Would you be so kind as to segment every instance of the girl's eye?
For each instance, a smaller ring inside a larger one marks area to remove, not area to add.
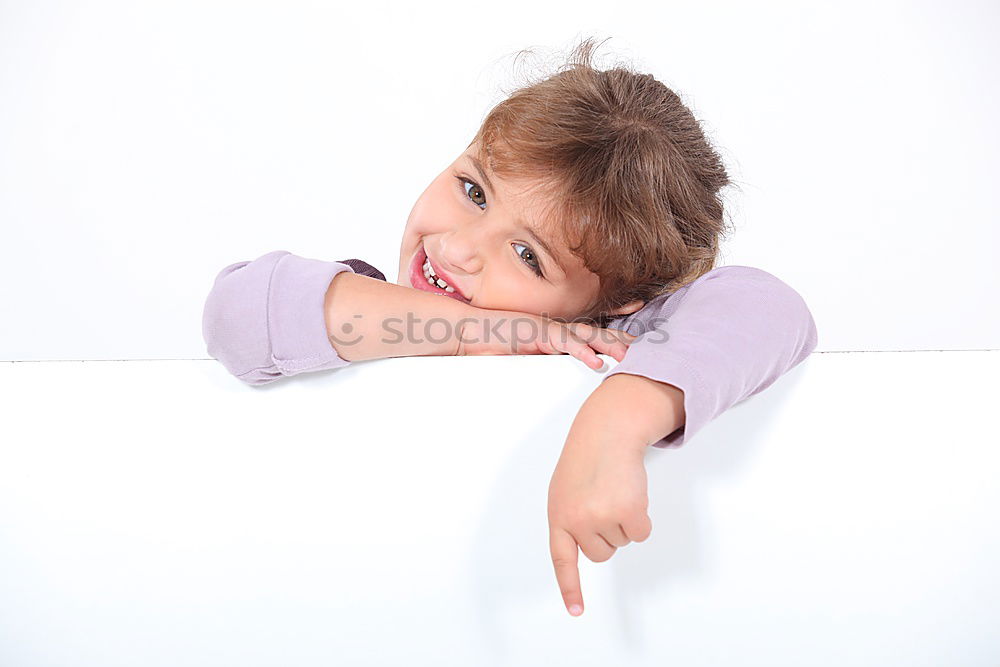
[[[466,185],[472,186],[473,190],[477,192],[483,200],[481,203],[485,207],[485,195],[482,189],[478,184],[463,177],[458,177],[458,179],[463,185],[464,190]],[[471,201],[478,206],[481,204],[470,197],[470,201]],[[469,193],[469,190],[465,190],[467,197]]]
[[[519,257],[527,264],[537,277],[543,278],[544,275],[537,258],[535,254],[529,247],[519,243],[511,243],[512,247],[520,247],[525,248],[524,252],[518,253]],[[468,198],[471,192],[476,192],[483,201],[481,202],[475,201],[474,197],[469,197],[471,202],[482,208],[486,204],[485,199],[485,195],[481,187],[473,181],[461,176],[456,176]],[[466,188],[466,186],[471,186],[471,190]]]
[[[537,258],[532,250],[528,247],[519,243],[512,243],[511,245],[515,247],[515,252],[517,252],[516,247],[518,246],[526,249],[523,253],[518,253],[521,258],[537,276],[542,277],[542,272]]]

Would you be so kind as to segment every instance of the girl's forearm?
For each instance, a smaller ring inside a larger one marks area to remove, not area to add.
[[[622,372],[605,379],[588,398],[581,410],[598,410],[606,419],[611,421],[628,436],[634,436],[633,441],[642,443],[642,447],[652,444],[672,433],[685,424],[684,392],[677,387],[641,376]]]
[[[457,354],[463,319],[475,316],[479,309],[451,298],[344,271],[334,277],[326,293],[324,307],[327,331],[332,346],[343,359],[353,361],[402,356],[448,356]]]

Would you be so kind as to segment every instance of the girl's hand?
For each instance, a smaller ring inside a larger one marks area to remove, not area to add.
[[[607,561],[617,550],[633,541],[642,542],[651,534],[652,525],[648,513],[647,479],[644,463],[645,448],[660,437],[662,428],[673,428],[676,422],[675,410],[667,401],[683,395],[679,389],[663,384],[672,393],[661,395],[661,388],[637,384],[653,381],[620,373],[607,379],[584,403],[572,425],[550,483],[548,499],[551,556],[558,584],[566,607],[573,616],[583,614],[583,602],[578,566],[578,547],[593,562]],[[638,412],[629,411],[632,404],[638,404]]]
[[[636,337],[624,331],[597,327],[582,323],[565,323],[535,314],[511,311],[486,310],[482,316],[463,318],[459,332],[459,342],[456,355],[553,354],[570,354],[597,371],[604,365],[596,354],[606,354],[621,362],[630,344]]]
[[[651,534],[652,526],[648,513],[647,479],[641,448],[647,444],[643,441],[628,442],[607,432],[593,432],[587,433],[571,433],[551,479],[548,500],[548,516],[550,532],[550,551],[557,581],[566,607],[573,616],[583,613],[583,600],[578,567],[578,547],[593,562],[607,561],[617,550],[633,541],[642,542]]]

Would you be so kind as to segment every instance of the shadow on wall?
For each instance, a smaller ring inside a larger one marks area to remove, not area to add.
[[[708,424],[689,442],[679,448],[649,448],[645,457],[652,533],[646,541],[619,548],[611,558],[597,566],[611,568],[619,605],[610,616],[621,620],[619,646],[629,646],[637,656],[642,654],[648,639],[638,635],[640,625],[635,618],[644,596],[670,596],[672,582],[711,577],[717,558],[704,536],[714,534],[713,517],[704,509],[703,498],[720,479],[740,475],[759,452],[769,424],[795,389],[808,363],[802,363],[761,393],[737,404]],[[482,582],[478,594],[482,645],[501,665],[513,638],[503,634],[503,618],[518,618],[520,610],[534,602],[562,610],[562,599],[553,572],[548,544],[547,502],[548,484],[580,401],[575,396],[551,409],[552,418],[525,435],[515,454],[500,471],[469,554],[470,581]],[[655,640],[660,644],[673,629],[664,626]],[[581,582],[586,606],[588,593],[586,574],[581,571]],[[582,552],[578,553],[581,566],[590,562]],[[503,599],[488,599],[501,590]]]

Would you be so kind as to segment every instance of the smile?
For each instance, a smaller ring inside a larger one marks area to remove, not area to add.
[[[409,278],[412,287],[432,293],[439,294],[453,298],[464,303],[470,303],[470,299],[460,292],[458,287],[449,283],[443,278],[439,276],[437,271],[427,256],[422,246],[411,262]]]

